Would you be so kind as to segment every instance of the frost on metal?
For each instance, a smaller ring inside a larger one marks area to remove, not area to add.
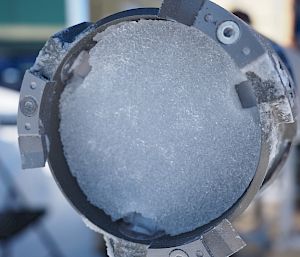
[[[104,238],[106,242],[108,256],[111,257],[147,257],[148,247],[145,245],[134,243],[121,239],[106,235],[104,235]]]
[[[75,45],[91,31],[93,28],[92,26],[75,36],[73,42],[69,43],[64,40],[61,34],[67,31],[63,31],[55,35],[48,40],[45,45],[40,52],[33,66],[30,70],[33,74],[38,74],[50,80],[54,74],[57,69],[59,65],[71,48]]]
[[[196,240],[177,247],[163,248],[153,248],[149,245],[130,242],[113,236],[104,232],[85,218],[82,219],[88,227],[98,233],[103,233],[106,244],[109,257],[146,257],[169,256],[181,256],[182,252],[187,254],[183,256],[194,256],[211,257],[215,256],[222,257],[228,257],[244,248],[246,245],[242,238],[238,234],[229,221],[225,219],[211,230],[203,234],[202,237]],[[178,255],[174,254],[178,252]]]
[[[70,44],[63,42],[58,38],[51,37],[47,42],[39,54],[34,65],[33,66],[30,71],[33,73],[37,73],[41,74],[48,79],[52,79],[51,78],[54,72],[67,53],[70,47]]]
[[[83,221],[86,225],[89,228],[97,233],[99,233],[103,235],[106,243],[107,249],[107,253],[109,257],[146,257],[147,255],[149,246],[131,242],[113,236],[107,233],[92,223],[86,218],[82,217]]]
[[[276,55],[269,52],[260,57],[259,59],[243,68],[243,72],[247,75],[248,80],[252,83],[256,96],[261,118],[261,124],[263,133],[269,145],[270,156],[269,163],[269,168],[273,162],[276,155],[280,149],[280,145],[282,134],[280,130],[280,124],[289,123],[294,123],[295,121],[293,114],[294,101],[293,97],[294,95],[293,86],[288,74],[281,65]]]

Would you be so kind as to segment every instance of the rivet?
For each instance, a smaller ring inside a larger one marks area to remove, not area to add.
[[[208,22],[213,22],[214,18],[212,14],[208,13],[210,14],[206,14],[204,18],[205,21]]]
[[[32,83],[31,81],[30,88],[34,90],[34,88],[35,90],[37,86],[36,82],[33,81]]]
[[[31,124],[29,123],[25,123],[25,129],[27,130],[31,130]]]
[[[248,47],[244,47],[242,51],[244,55],[248,56],[251,52],[250,48]]]

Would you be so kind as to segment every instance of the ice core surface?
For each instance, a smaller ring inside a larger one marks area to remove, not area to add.
[[[255,110],[242,108],[234,87],[245,79],[230,57],[219,45],[196,28],[169,21],[142,20],[137,22],[127,22],[112,26],[95,37],[97,44],[89,53],[90,72],[81,83],[71,83],[66,86],[61,98],[60,109],[61,115],[60,132],[66,158],[71,171],[90,202],[103,210],[115,220],[138,215],[168,234],[175,235],[193,230],[217,218],[230,208],[243,194],[252,180],[258,164],[260,152],[260,131]]]

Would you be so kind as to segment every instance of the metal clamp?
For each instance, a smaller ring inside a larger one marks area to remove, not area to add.
[[[18,124],[19,142],[22,164],[23,169],[31,168],[44,167],[48,153],[49,145],[46,132],[44,128],[48,126],[45,124],[49,121],[50,115],[44,107],[50,103],[52,94],[50,88],[54,86],[55,83],[50,81],[45,80],[27,71],[24,78],[21,91],[18,115]]]
[[[193,25],[195,21],[199,11],[202,7],[204,4],[206,0],[176,0],[178,1],[170,0],[164,0],[159,13],[158,15],[160,18],[169,19],[175,20],[179,22],[189,26]]]
[[[172,248],[158,249],[148,249],[147,257],[164,257],[168,256],[173,257],[228,257],[239,251],[247,245],[245,243],[235,230],[232,225],[229,221],[225,219],[217,226],[205,234],[199,239],[191,243],[183,245],[179,247]]]

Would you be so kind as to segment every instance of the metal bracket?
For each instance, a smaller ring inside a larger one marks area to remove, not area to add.
[[[179,22],[189,26],[193,25],[195,21],[199,11],[202,7],[204,3],[207,0],[175,0],[177,1],[171,0],[164,0],[159,13],[158,15],[160,18],[169,19],[175,20]]]
[[[18,113],[18,122],[19,144],[21,154],[22,166],[23,169],[43,167],[46,161],[48,153],[49,145],[46,130],[45,132],[46,123],[49,122],[50,116],[48,109],[45,107],[50,104],[53,93],[51,89],[54,86],[55,82],[48,81],[34,75],[31,72],[27,71],[23,80]]]
[[[173,257],[228,257],[239,251],[247,245],[245,243],[235,230],[232,225],[228,220],[223,220],[220,224],[205,234],[199,239],[191,243],[183,245],[179,247],[160,249],[148,249],[147,257],[164,257],[168,256]]]

